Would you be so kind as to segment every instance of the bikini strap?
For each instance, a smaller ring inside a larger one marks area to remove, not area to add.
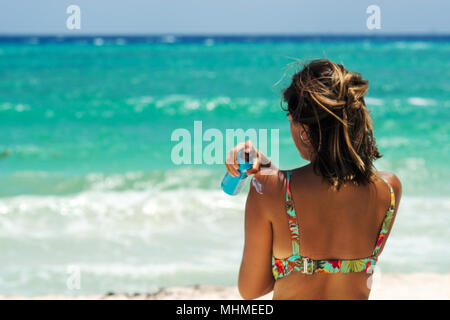
[[[394,191],[390,183],[384,178],[380,176],[377,176],[381,179],[386,183],[390,191],[390,205],[387,211],[384,219],[382,225],[381,229],[378,235],[377,242],[374,250],[372,254],[374,258],[378,253],[384,241],[392,223],[393,217],[394,217],[395,207],[395,196]]]
[[[289,226],[291,237],[293,255],[300,255],[299,236],[299,228],[296,214],[293,201],[290,187],[291,175],[291,171],[286,171],[286,211],[288,215],[289,222]]]

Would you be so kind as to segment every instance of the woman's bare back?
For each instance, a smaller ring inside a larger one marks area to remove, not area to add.
[[[369,257],[375,247],[379,231],[387,210],[390,204],[390,193],[387,184],[380,179],[374,179],[374,183],[364,186],[356,186],[351,184],[343,185],[339,191],[332,191],[327,182],[313,172],[311,164],[293,171],[290,185],[300,232],[300,254],[315,260],[328,259],[356,259]],[[368,278],[372,275],[365,272],[361,272],[330,274],[315,273],[311,275],[298,272],[294,272],[288,276],[277,280],[274,286],[274,299],[367,299],[370,292]],[[262,195],[260,199],[265,202],[262,206],[271,220],[273,241],[272,250],[273,256],[277,258],[285,258],[292,255],[292,248],[288,220],[285,207],[286,184],[284,176],[281,172],[277,175],[259,175],[255,178],[262,183]],[[382,176],[392,184],[396,198],[400,199],[400,186],[397,178],[393,174],[380,172],[376,175]]]

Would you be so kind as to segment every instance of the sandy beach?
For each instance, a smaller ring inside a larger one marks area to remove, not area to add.
[[[416,273],[414,274],[383,274],[374,279],[372,292],[370,298],[372,300],[428,300],[432,299],[441,300],[450,300],[450,274],[441,275],[428,273],[420,274]],[[134,300],[179,300],[183,299],[188,300],[240,300],[241,298],[236,286],[226,286],[197,285],[188,287],[181,287],[163,288],[154,293],[145,294],[139,293],[110,293],[102,295],[82,296],[73,296],[55,295],[28,297],[20,296],[0,296],[0,299],[70,299],[92,300],[99,299],[125,300],[129,299]],[[272,292],[258,299],[259,300],[270,300],[272,297]]]

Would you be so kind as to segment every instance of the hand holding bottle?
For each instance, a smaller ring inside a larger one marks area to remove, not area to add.
[[[235,195],[239,193],[243,186],[248,175],[255,174],[261,171],[261,168],[266,168],[270,170],[269,174],[275,170],[276,168],[266,156],[260,151],[255,148],[252,142],[249,140],[244,143],[241,143],[237,145],[228,152],[225,165],[228,171],[223,180],[221,185],[224,192],[230,195]]]
[[[240,176],[239,165],[237,157],[240,150],[244,150],[245,153],[249,154],[249,159],[252,164],[251,168],[247,170],[247,175],[255,174],[259,172],[262,168],[266,168],[277,169],[271,162],[269,158],[256,148],[250,140],[248,140],[244,143],[239,143],[227,153],[226,161],[225,165],[228,172],[233,176]]]

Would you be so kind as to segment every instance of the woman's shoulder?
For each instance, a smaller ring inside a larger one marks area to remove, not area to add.
[[[254,175],[252,179],[251,188],[255,188],[253,189],[265,198],[268,198],[279,194],[285,187],[285,183],[286,171],[281,170],[277,170],[267,171],[261,171]]]
[[[387,181],[393,189],[394,191],[395,196],[399,198],[401,196],[402,190],[402,185],[400,180],[397,175],[391,172],[383,171],[379,171],[375,173],[375,174],[380,177]]]
[[[254,175],[252,179],[251,187],[254,191],[260,195],[260,201],[269,201],[274,198],[279,199],[282,195],[284,198],[286,191],[286,182],[289,174],[292,178],[292,176],[299,176],[304,175],[304,166],[296,169],[290,170],[280,170],[282,169],[261,171]]]

